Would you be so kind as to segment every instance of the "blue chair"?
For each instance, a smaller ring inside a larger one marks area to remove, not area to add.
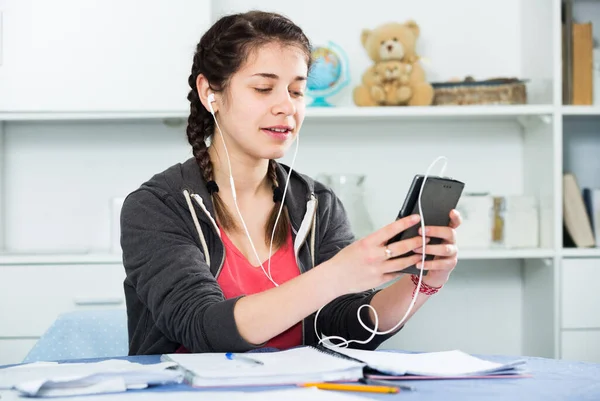
[[[70,312],[59,315],[57,319],[41,337],[27,355],[23,361],[25,363],[40,361],[52,361],[93,358],[128,356],[128,348],[127,316],[125,309],[109,309],[105,310],[82,310]]]

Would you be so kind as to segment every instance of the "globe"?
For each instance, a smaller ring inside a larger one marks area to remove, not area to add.
[[[331,42],[326,46],[317,46],[312,50],[311,55],[313,61],[307,82],[307,94],[313,98],[313,103],[309,106],[333,106],[325,99],[336,93],[348,84],[349,78],[348,70],[348,65],[345,54],[339,47]]]

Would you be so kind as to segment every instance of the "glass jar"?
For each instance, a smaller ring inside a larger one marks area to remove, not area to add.
[[[370,234],[373,232],[373,224],[365,203],[365,195],[364,187],[366,176],[358,174],[321,174],[317,176],[317,180],[330,187],[338,197],[342,203],[346,211],[353,232],[356,238],[361,238]]]

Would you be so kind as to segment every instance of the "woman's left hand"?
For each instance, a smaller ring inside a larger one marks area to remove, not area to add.
[[[435,255],[434,259],[430,261],[425,261],[424,269],[428,271],[427,275],[423,277],[423,282],[434,287],[439,287],[445,284],[448,280],[450,275],[457,263],[457,257],[458,249],[456,245],[456,229],[460,226],[462,219],[458,211],[452,210],[450,213],[450,223],[448,227],[434,226],[425,226],[425,235],[429,238],[442,238],[442,243],[438,245],[432,245],[426,244],[425,249],[427,255]],[[422,253],[422,247],[414,251],[416,253]],[[420,268],[421,261],[416,266]],[[418,235],[422,235],[421,228]]]

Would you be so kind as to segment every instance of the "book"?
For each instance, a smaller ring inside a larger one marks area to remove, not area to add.
[[[596,244],[591,222],[587,212],[583,197],[583,193],[580,188],[575,175],[571,173],[565,173],[563,176],[563,206],[564,222],[567,233],[574,243],[576,247],[580,248],[589,247],[594,247]]]
[[[572,105],[593,105],[593,48],[592,23],[574,23],[572,35],[572,58]]]
[[[573,104],[573,22],[573,0],[563,0],[561,3],[562,40],[562,64],[563,104],[568,105]]]
[[[317,347],[306,346],[277,352],[247,353],[240,354],[220,353],[176,354],[165,354],[160,357],[162,361],[175,362],[184,373],[184,381],[195,387],[271,386],[278,385],[290,385],[315,382],[356,381],[364,377],[365,363],[346,358],[336,357]]]

